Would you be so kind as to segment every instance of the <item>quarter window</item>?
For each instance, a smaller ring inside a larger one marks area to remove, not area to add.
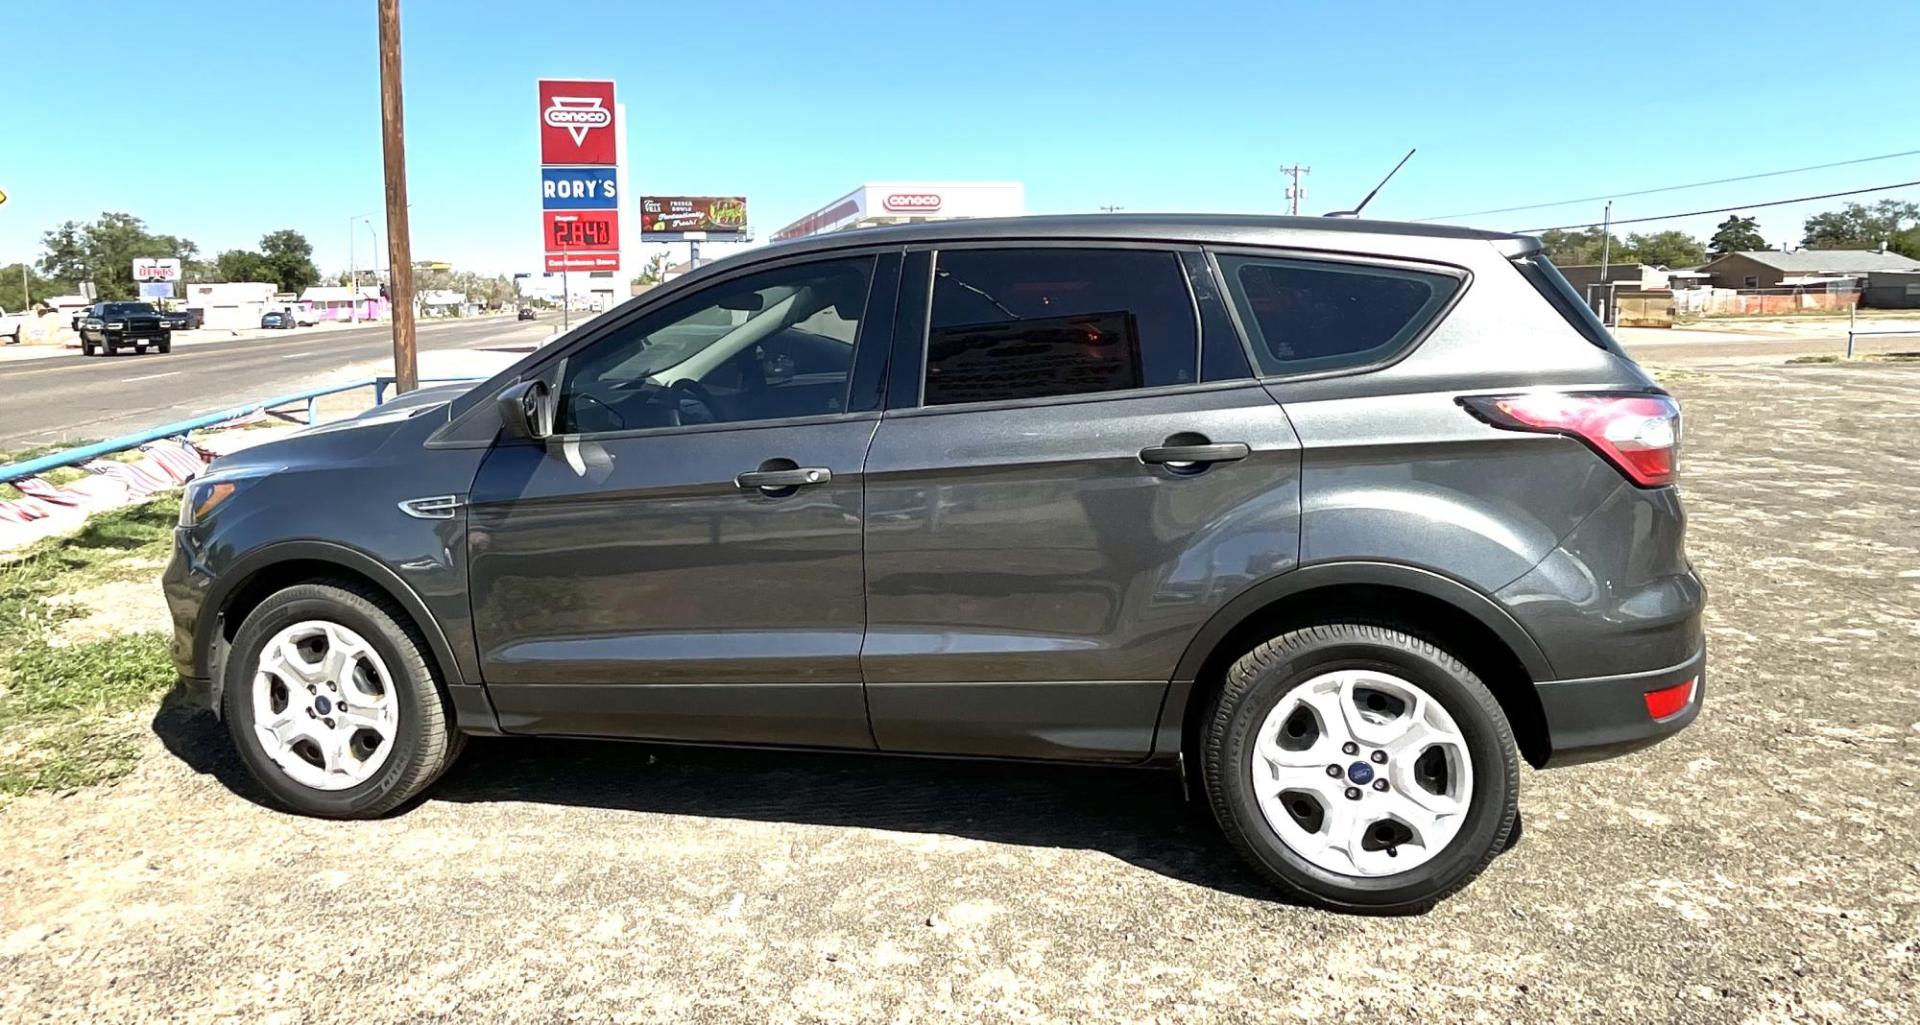
[[[933,405],[1074,395],[1190,383],[1197,378],[1198,338],[1193,299],[1174,253],[1115,249],[1034,248],[949,250],[938,254],[932,299],[923,403]]]
[[[636,321],[569,358],[561,376],[557,429],[563,433],[584,433],[776,419],[844,412],[858,334],[872,276],[873,257],[861,257],[774,269],[710,286]]]
[[[1368,364],[1391,356],[1428,323],[1459,286],[1458,280],[1447,275],[1382,267],[1224,255],[1219,258],[1229,294],[1252,343],[1256,359],[1263,374],[1289,374]]]

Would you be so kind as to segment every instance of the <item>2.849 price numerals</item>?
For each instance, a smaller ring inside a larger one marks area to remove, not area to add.
[[[554,219],[550,225],[549,249],[558,251],[573,248],[602,248],[611,246],[613,228],[611,218],[593,218],[581,216],[570,220]]]

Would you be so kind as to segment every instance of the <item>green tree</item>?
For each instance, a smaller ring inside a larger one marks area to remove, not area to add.
[[[122,299],[134,297],[138,290],[132,278],[132,260],[147,257],[172,257],[187,261],[197,257],[198,247],[188,239],[149,232],[143,220],[128,213],[106,212],[89,225],[68,221],[43,234],[44,255],[40,261],[42,270],[50,277],[72,281],[93,281],[101,299]]]
[[[297,293],[319,282],[320,273],[312,260],[312,245],[298,232],[291,229],[283,229],[265,234],[260,241],[260,252],[267,276],[261,280],[276,282],[281,291]]]
[[[213,260],[212,273],[215,278],[224,282],[277,282],[264,256],[251,250],[231,249],[219,253]]]
[[[1668,268],[1697,265],[1706,261],[1706,250],[1700,241],[1684,231],[1668,230],[1644,235],[1636,233],[1628,235],[1624,247],[1626,255],[1621,262],[1632,262]]]
[[[25,279],[28,295],[22,296],[23,274],[23,264],[16,263],[5,267],[0,267],[0,308],[15,312],[28,309],[32,303],[39,303],[56,295],[71,294],[76,290],[72,282],[45,277],[25,267]]]
[[[639,274],[629,282],[634,285],[654,285],[664,282],[664,274],[669,264],[667,252],[663,250],[654,253],[646,260]]]
[[[1733,253],[1763,251],[1769,248],[1758,230],[1756,218],[1743,217],[1736,214],[1730,216],[1718,225],[1708,244],[1708,251],[1712,257],[1717,258]]]
[[[39,262],[41,271],[51,278],[74,282],[90,278],[85,227],[79,222],[68,220],[43,235],[42,241],[44,254]]]
[[[1573,231],[1557,229],[1542,233],[1540,239],[1547,255],[1555,264],[1566,266],[1600,263],[1607,238],[1600,228],[1594,227]],[[1613,237],[1610,249],[1612,262],[1626,262],[1622,242]]]
[[[1920,204],[1884,198],[1870,207],[1857,203],[1846,203],[1842,210],[1821,213],[1808,218],[1804,224],[1803,245],[1818,249],[1873,249],[1884,243],[1892,244],[1896,237],[1906,237],[1907,222],[1920,220]]]

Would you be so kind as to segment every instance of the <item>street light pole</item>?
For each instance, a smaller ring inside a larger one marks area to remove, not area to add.
[[[349,258],[350,292],[349,299],[350,323],[357,323],[357,301],[358,297],[354,250],[354,235],[353,228],[357,219],[356,217],[349,217]]]
[[[386,206],[389,252],[389,292],[393,308],[394,375],[397,393],[405,393],[418,387],[418,374],[413,302],[413,269],[411,260],[404,141],[404,107],[402,93],[401,38],[398,0],[378,0],[379,48]]]

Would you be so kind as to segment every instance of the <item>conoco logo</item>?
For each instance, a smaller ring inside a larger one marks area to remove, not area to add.
[[[939,194],[927,193],[902,193],[885,196],[883,204],[886,209],[892,211],[926,212],[939,210],[942,204],[942,198]]]
[[[550,105],[543,112],[543,120],[546,125],[567,130],[577,146],[583,144],[586,134],[591,130],[609,125],[612,120],[611,112],[603,108],[601,97],[571,97],[553,96]]]

